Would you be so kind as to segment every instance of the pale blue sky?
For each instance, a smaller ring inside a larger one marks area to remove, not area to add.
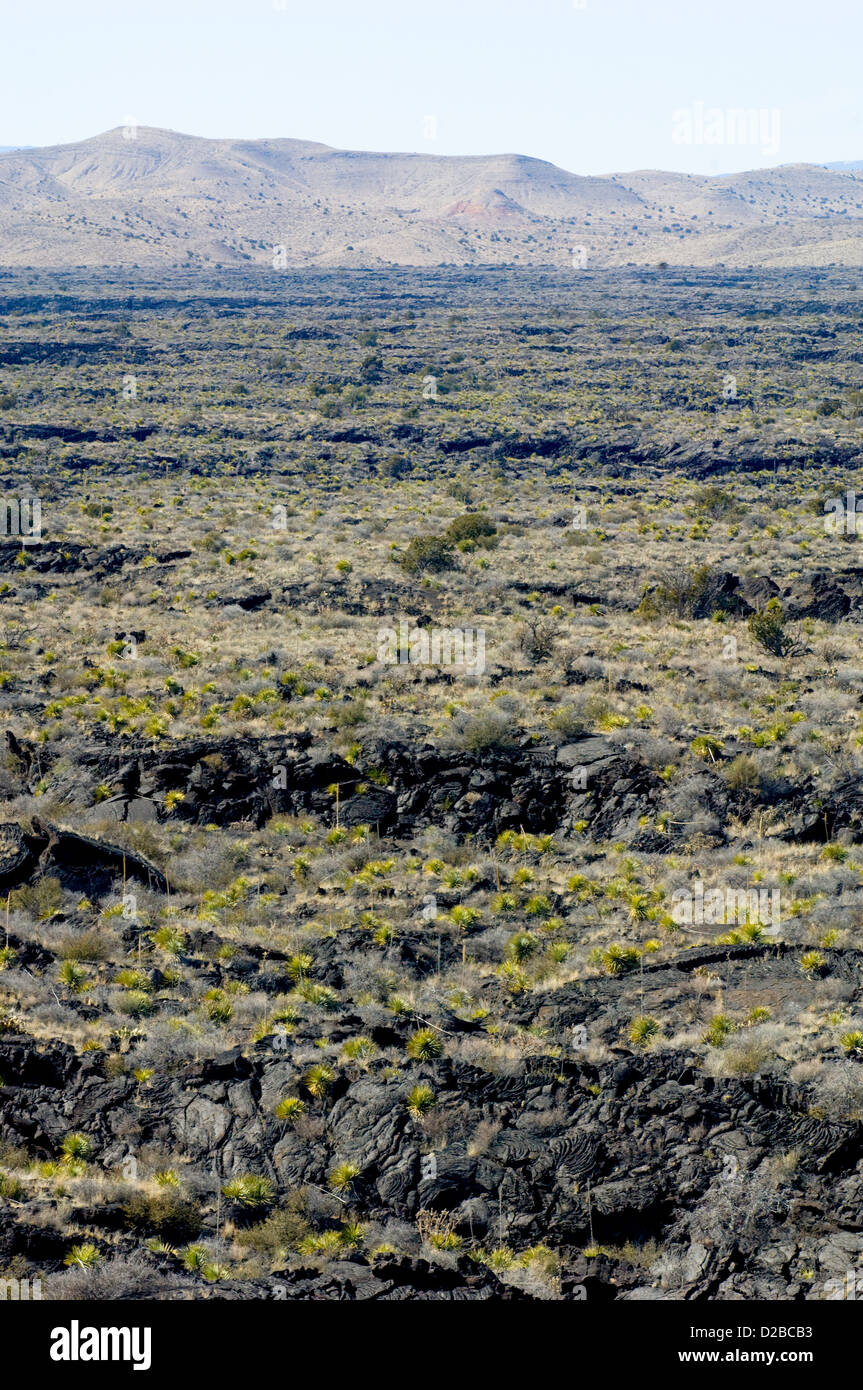
[[[547,159],[580,174],[653,167],[713,173],[791,162],[863,159],[860,62],[863,51],[863,2],[856,0],[611,0],[551,0],[159,0],[0,0],[3,76],[0,86],[0,144],[52,144],[77,140],[134,119],[138,122],[206,136],[293,136],[350,148],[468,154],[514,151]],[[778,151],[735,141],[711,144],[673,140],[673,114],[699,104],[724,114],[730,107],[760,110],[780,132]]]

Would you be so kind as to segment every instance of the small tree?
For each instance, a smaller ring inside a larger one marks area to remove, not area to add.
[[[794,649],[794,642],[785,629],[785,615],[779,600],[775,597],[770,599],[765,608],[753,614],[749,619],[748,626],[750,633],[759,644],[772,655],[783,658],[791,654]]]

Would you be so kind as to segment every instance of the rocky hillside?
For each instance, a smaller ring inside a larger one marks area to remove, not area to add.
[[[584,268],[632,264],[727,265],[731,266],[856,265],[863,263],[863,176],[855,169],[796,164],[719,178],[652,171],[584,178],[523,154],[458,157],[339,150],[309,141],[204,139],[146,127],[125,127],[72,145],[0,152],[0,264],[43,266],[214,266],[551,265]]]

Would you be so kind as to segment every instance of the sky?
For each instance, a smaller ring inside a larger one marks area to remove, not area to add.
[[[862,0],[585,0],[137,0],[0,0],[0,146],[70,143],[130,122],[212,137],[295,137],[345,148],[466,155],[515,152],[543,158],[581,175],[656,168],[712,175],[788,163],[863,159],[863,83],[860,79],[863,21]]]

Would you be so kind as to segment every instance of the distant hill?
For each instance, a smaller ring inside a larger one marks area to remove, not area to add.
[[[119,128],[71,145],[0,152],[0,265],[191,265],[380,266],[386,264],[502,264],[604,267],[623,264],[762,265],[863,264],[863,177],[854,166],[794,165],[715,178],[650,170],[587,178],[517,153],[469,157],[349,151],[297,139],[206,139],[141,126],[133,132]]]

